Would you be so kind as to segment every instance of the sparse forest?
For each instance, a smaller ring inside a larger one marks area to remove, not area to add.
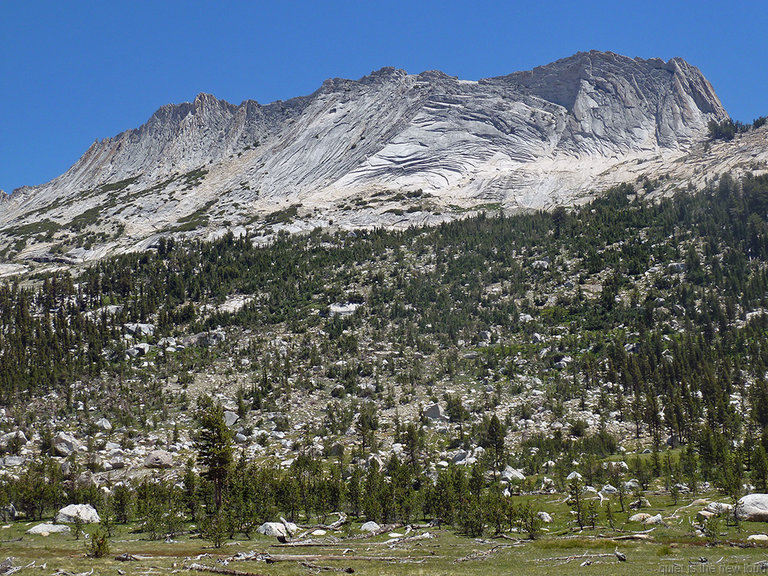
[[[12,504],[29,519],[45,519],[66,503],[91,503],[112,523],[134,522],[151,538],[173,537],[195,523],[195,530],[218,546],[228,539],[251,536],[260,525],[284,515],[291,522],[324,525],[337,513],[385,524],[434,523],[473,537],[515,531],[536,538],[542,535],[538,501],[519,498],[555,490],[568,495],[575,528],[613,522],[613,514],[628,513],[650,488],[675,497],[712,489],[733,500],[768,483],[768,312],[768,177],[721,177],[705,190],[648,202],[627,184],[580,208],[511,216],[481,215],[427,229],[279,236],[267,246],[230,234],[214,242],[159,240],[151,251],[106,259],[81,270],[7,282],[0,287],[0,396],[4,407],[5,455],[28,454],[23,465],[0,478],[0,503]],[[126,451],[149,435],[159,447],[178,446],[176,471],[121,478],[104,466],[106,443]],[[62,462],[51,438],[58,429],[76,426],[94,433],[93,421],[103,415],[115,426]],[[231,396],[201,394],[196,379],[209,370],[238,385]],[[611,485],[608,508],[583,501],[583,487]],[[291,407],[298,397],[320,408],[305,420]],[[236,415],[237,425],[226,424],[224,403]],[[428,414],[427,403],[439,406],[438,416]]]

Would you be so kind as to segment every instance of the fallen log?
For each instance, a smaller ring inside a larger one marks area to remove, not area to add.
[[[349,567],[345,568],[341,568],[311,564],[307,562],[299,562],[300,565],[311,570],[320,571],[328,571],[344,573],[352,574],[356,571]]]
[[[510,548],[514,546],[510,545],[504,545],[500,544],[494,546],[490,549],[485,551],[475,551],[471,553],[464,557],[454,560],[454,563],[466,562],[468,561],[482,559],[486,558],[501,549]]]
[[[340,527],[348,522],[348,518],[346,514],[342,512],[338,512],[339,518],[331,524],[316,524],[311,526],[305,525],[300,527],[305,531],[295,537],[300,540],[310,534],[317,529],[328,531],[338,531]]]
[[[412,559],[409,557],[382,556],[358,555],[344,555],[312,554],[305,555],[297,554],[277,554],[275,555],[270,555],[268,562],[277,562],[294,561],[298,562],[307,561],[313,561],[317,562],[322,561],[371,561],[394,562],[406,559]]]
[[[614,540],[637,540],[648,541],[652,541],[655,539],[651,535],[643,533],[638,533],[636,534],[631,534],[619,536],[610,537],[606,537],[607,539]]]
[[[9,576],[26,568],[34,567],[36,561],[33,561],[25,566],[15,566],[11,558],[7,558],[0,566],[0,574],[3,574],[5,576]]]
[[[193,571],[208,572],[218,574],[223,574],[229,576],[266,576],[262,574],[242,571],[230,569],[194,563],[184,567],[185,569]]]
[[[115,560],[123,562],[130,561],[138,561],[151,559],[151,556],[146,556],[136,555],[128,553],[124,553],[115,557]]]
[[[337,547],[346,546],[343,541],[337,539],[325,541],[317,540],[271,544],[270,547],[285,548],[297,548],[320,547]]]
[[[574,560],[578,560],[591,561],[592,559],[603,558],[614,558],[620,561],[616,553],[601,553],[591,554],[583,553],[585,554],[567,556],[543,558],[537,559],[536,562],[554,562],[556,566],[566,564]],[[589,564],[581,564],[585,566]]]

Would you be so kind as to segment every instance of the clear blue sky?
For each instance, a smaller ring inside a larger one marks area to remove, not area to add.
[[[768,113],[768,1],[754,0],[730,2],[651,0],[645,2],[553,0],[516,2],[454,1],[236,1],[0,0],[0,187],[9,192],[18,186],[40,184],[64,172],[95,141],[141,125],[160,105],[191,100],[202,90],[234,103],[251,98],[263,103],[311,93],[328,77],[358,78],[383,66],[394,66],[415,73],[434,68],[470,80],[531,68],[587,49],[609,50],[629,56],[670,58],[679,55],[705,72],[733,119],[748,121]]]

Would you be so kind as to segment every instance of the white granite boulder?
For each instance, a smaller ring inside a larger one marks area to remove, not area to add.
[[[537,514],[538,518],[544,523],[549,523],[553,522],[553,519],[551,515],[546,512],[540,510]]]
[[[283,523],[279,522],[264,522],[257,530],[257,532],[266,536],[287,538],[289,536],[288,531],[286,527]]]
[[[38,535],[45,536],[57,533],[67,533],[71,531],[70,527],[64,524],[59,524],[41,523],[27,530],[26,533],[32,535]]]
[[[56,524],[70,524],[80,522],[84,524],[100,523],[100,518],[95,508],[88,504],[71,504],[59,510],[55,518]]]
[[[369,532],[371,533],[379,531],[381,528],[379,524],[373,521],[367,521],[359,528],[363,532]]]
[[[95,426],[99,429],[106,432],[111,431],[113,427],[110,421],[107,418],[103,417],[95,422]]]
[[[737,508],[737,513],[740,519],[748,521],[759,521],[763,522],[768,521],[768,494],[757,493],[747,495],[743,497],[738,501]]]

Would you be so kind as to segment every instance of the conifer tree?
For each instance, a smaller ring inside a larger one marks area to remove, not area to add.
[[[198,400],[198,422],[200,429],[195,440],[195,445],[198,463],[206,468],[201,475],[212,483],[214,490],[214,504],[217,511],[221,508],[223,494],[230,472],[233,460],[232,435],[225,422],[223,407],[209,396],[201,396]]]

